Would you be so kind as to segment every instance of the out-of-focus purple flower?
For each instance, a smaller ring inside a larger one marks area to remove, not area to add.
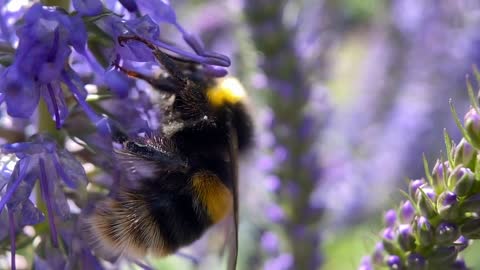
[[[274,254],[278,252],[280,243],[278,238],[276,234],[270,231],[266,231],[268,232],[263,233],[261,237],[261,246],[263,250],[270,254]]]
[[[379,265],[383,264],[385,255],[384,252],[384,250],[383,243],[379,242],[375,245],[375,249],[374,252],[372,256],[372,260],[374,264],[378,264]]]
[[[397,220],[397,214],[395,210],[394,209],[390,209],[385,213],[384,218],[384,222],[387,227],[393,227],[395,224]]]
[[[103,6],[100,0],[72,0],[73,7],[77,10],[80,15],[85,16],[94,16],[98,15],[102,12],[103,8]]]
[[[277,223],[281,223],[285,218],[285,214],[282,208],[279,206],[275,204],[272,204],[267,208],[266,213],[266,214],[270,221]]]
[[[413,219],[415,212],[415,210],[411,202],[409,201],[405,201],[405,202],[401,207],[400,212],[401,222],[409,224]]]
[[[293,265],[293,257],[291,254],[286,253],[282,254],[281,254],[277,257],[272,258],[266,261],[263,268],[265,270],[290,270]]]
[[[387,258],[387,265],[392,269],[398,270],[403,269],[402,265],[402,261],[401,261],[400,257],[399,257],[395,255],[392,255]]]
[[[86,186],[87,181],[85,173],[81,164],[67,151],[58,147],[54,141],[43,135],[36,135],[29,142],[6,144],[1,147],[2,154],[14,154],[19,158],[8,184],[6,192],[0,201],[0,212],[4,209],[5,205],[14,211],[26,211],[20,216],[26,220],[22,221],[17,221],[20,225],[35,224],[41,221],[42,216],[38,209],[35,208],[29,198],[37,179],[39,179],[40,187],[42,198],[45,202],[50,225],[52,239],[55,244],[57,240],[56,226],[54,217],[66,218],[70,214],[65,195],[62,190],[63,183],[70,188],[80,188]]]
[[[374,268],[372,264],[371,259],[369,256],[364,256],[361,261],[361,263],[358,269],[356,270],[374,270]]]

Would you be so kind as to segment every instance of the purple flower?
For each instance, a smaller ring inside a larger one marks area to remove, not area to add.
[[[364,256],[361,261],[361,263],[358,269],[356,270],[373,270],[374,268],[372,264],[371,259],[369,256]]]
[[[279,249],[279,240],[276,234],[270,231],[266,231],[268,232],[263,233],[261,237],[261,245],[264,250],[268,253],[271,254],[275,254]]]
[[[102,12],[103,8],[103,6],[100,0],[72,0],[73,7],[77,10],[80,15],[85,16],[94,16],[98,15]]]
[[[69,68],[67,62],[71,51],[70,46],[80,53],[85,55],[85,47],[87,36],[82,20],[77,16],[70,16],[62,10],[50,7],[44,7],[39,4],[35,4],[27,12],[24,17],[24,23],[18,32],[19,42],[14,63],[0,74],[0,100],[6,103],[8,115],[15,117],[28,118],[36,108],[41,97],[45,100],[48,110],[55,121],[57,129],[62,126],[68,114],[68,109],[62,89],[60,84],[65,83],[92,122],[98,124],[102,118],[95,114],[85,101],[87,94],[83,87],[83,83],[77,74]]]
[[[46,204],[52,239],[55,244],[57,240],[56,226],[54,216],[65,218],[69,215],[69,207],[62,189],[62,183],[71,188],[80,188],[85,186],[87,181],[85,173],[82,166],[68,151],[58,148],[54,141],[43,135],[36,135],[28,142],[8,144],[2,146],[1,150],[3,154],[15,154],[19,159],[10,178],[5,195],[0,199],[0,212],[4,209],[5,205],[14,211],[22,211],[21,216],[24,220],[16,220],[20,225],[35,224],[42,221],[42,215],[29,199],[37,179],[39,179],[42,198]]]
[[[230,59],[223,55],[206,51],[198,39],[187,33],[181,25],[177,22],[175,13],[171,7],[163,1],[159,0],[153,1],[136,1],[137,5],[148,14],[141,17],[129,20],[124,20],[116,15],[106,16],[98,22],[99,26],[109,35],[111,35],[115,43],[113,58],[119,56],[124,60],[143,62],[154,62],[155,60],[151,50],[141,43],[134,41],[127,42],[121,46],[118,42],[118,37],[122,36],[135,35],[140,37],[150,42],[159,48],[191,61],[193,61],[203,65],[206,72],[213,76],[226,76],[226,71],[222,67],[226,67],[230,65]],[[165,42],[160,39],[161,34],[158,23],[165,22],[174,26],[181,34],[184,40],[193,51],[191,52],[176,47]]]
[[[277,257],[267,260],[264,265],[263,269],[266,270],[290,270],[293,265],[293,256],[290,254],[285,253],[283,254],[282,254]]]

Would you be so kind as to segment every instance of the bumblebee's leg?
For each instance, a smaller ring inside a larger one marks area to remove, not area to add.
[[[170,56],[162,51],[156,46],[151,42],[141,37],[137,36],[119,36],[118,39],[119,44],[122,46],[125,41],[134,40],[145,44],[149,48],[151,49],[153,53],[156,58],[165,68],[170,75],[177,80],[181,87],[182,86],[186,85],[188,80],[182,73],[175,63],[174,59]]]

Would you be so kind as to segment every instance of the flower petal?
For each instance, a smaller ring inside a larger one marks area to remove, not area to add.
[[[40,89],[42,96],[46,103],[49,112],[57,124],[57,128],[60,128],[63,124],[68,114],[68,109],[59,81],[55,81],[47,85],[42,85]]]
[[[80,15],[85,16],[94,16],[98,15],[102,12],[103,8],[103,7],[102,3],[98,0],[73,0],[72,2],[73,6],[78,12]]]
[[[5,97],[5,102],[7,106],[7,112],[10,116],[14,117],[27,118],[31,116],[38,104],[40,96],[39,91],[35,87],[35,85],[31,79],[21,75],[15,65],[7,68],[0,77],[1,84],[0,85],[0,92],[4,93]]]

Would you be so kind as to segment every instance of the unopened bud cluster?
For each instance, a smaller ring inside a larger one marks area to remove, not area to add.
[[[431,171],[426,169],[427,174],[424,178],[410,181],[408,190],[405,194],[406,199],[397,210],[392,209],[387,211],[384,216],[385,227],[380,234],[381,239],[377,244],[373,255],[363,259],[359,269],[406,269],[419,270],[468,269],[461,256],[460,252],[466,248],[471,240],[480,239],[480,114],[474,105],[464,117],[464,127],[460,127],[464,136],[456,146],[446,134],[448,156],[442,160],[438,160]]]

